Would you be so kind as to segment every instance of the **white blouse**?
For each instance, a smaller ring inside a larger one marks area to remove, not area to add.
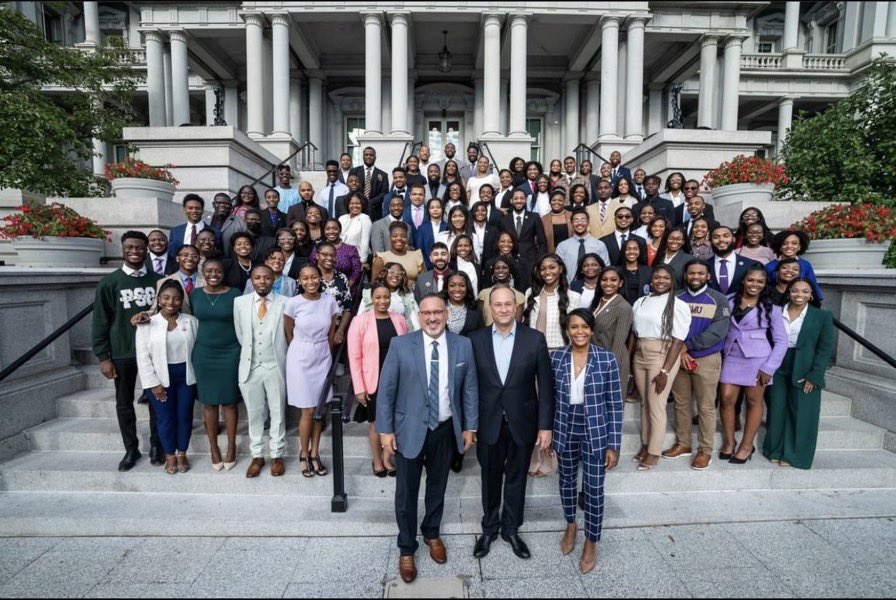
[[[803,325],[808,308],[808,304],[804,306],[804,307],[797,317],[792,321],[790,320],[789,311],[789,302],[783,309],[784,324],[786,330],[788,333],[788,348],[795,348]]]
[[[650,295],[639,298],[633,305],[633,330],[638,338],[657,339],[662,339],[662,318],[668,299],[668,293],[660,295]],[[688,304],[675,297],[673,312],[673,321],[671,335],[673,339],[685,340],[689,331],[691,323],[691,312]]]
[[[167,331],[166,340],[166,358],[169,365],[186,363],[188,355],[187,340],[184,330],[185,325],[178,320],[177,326],[172,330]]]
[[[470,177],[467,182],[467,186],[469,194],[468,197],[474,201],[478,201],[479,197],[479,188],[486,183],[492,186],[494,190],[498,190],[500,187],[500,180],[497,174],[491,173],[483,177],[475,176]]]
[[[342,227],[341,237],[344,242],[357,248],[359,253],[361,262],[366,262],[370,253],[370,239],[372,224],[370,217],[363,213],[353,217],[347,214],[340,216],[338,220]]]
[[[580,405],[584,404],[585,389],[585,377],[587,369],[587,364],[581,371],[578,376],[573,378],[570,388],[570,405]],[[575,369],[574,358],[571,357],[570,367],[573,373]]]
[[[479,284],[475,264],[458,256],[456,260],[458,269],[458,271],[466,273],[471,282],[474,296],[478,296],[479,290]]]

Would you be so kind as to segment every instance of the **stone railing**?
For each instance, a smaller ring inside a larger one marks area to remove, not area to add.
[[[831,71],[845,71],[848,69],[847,64],[847,60],[845,56],[835,55],[804,55],[802,58],[802,68],[808,70]]]
[[[741,68],[749,70],[779,70],[782,66],[782,56],[773,54],[762,53],[760,54],[743,54],[741,57]]]

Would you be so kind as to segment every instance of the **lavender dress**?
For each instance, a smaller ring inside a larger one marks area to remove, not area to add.
[[[332,363],[332,357],[328,342],[328,335],[333,316],[341,312],[336,300],[328,294],[321,294],[318,300],[311,301],[300,295],[289,299],[283,313],[294,320],[293,340],[288,349],[286,365],[287,403],[300,408],[312,408],[317,406],[321,397],[326,378]]]

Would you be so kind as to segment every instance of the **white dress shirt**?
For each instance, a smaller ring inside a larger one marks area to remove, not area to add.
[[[478,296],[479,288],[478,276],[476,272],[476,268],[475,264],[464,259],[457,255],[456,262],[458,271],[467,274],[472,286],[474,296]]]
[[[449,379],[447,337],[444,331],[439,337],[434,339],[424,332],[423,337],[425,354],[426,376],[427,387],[429,384],[431,372],[430,367],[434,340],[438,344],[439,364],[439,423],[443,422],[453,416],[450,404],[448,387]]]
[[[183,242],[184,245],[192,245],[192,228],[193,224],[188,222],[186,226]],[[206,226],[205,222],[201,220],[195,224],[197,236]]]
[[[643,296],[635,301],[632,308],[633,314],[633,329],[638,339],[653,339],[662,340],[662,318],[668,299],[669,291],[665,294]],[[686,338],[690,328],[692,316],[689,305],[682,300],[676,297],[673,306],[673,319],[671,337],[682,341]]]
[[[359,253],[361,263],[366,262],[370,252],[370,242],[372,223],[369,216],[361,212],[358,216],[352,217],[347,214],[341,216],[337,219],[342,227],[342,232],[341,236],[344,242],[356,247]]]
[[[332,182],[327,181],[325,186],[318,192],[315,202],[329,212],[330,209],[329,204],[330,188],[333,187],[334,212],[328,216],[335,218],[336,207],[335,204],[336,200],[340,197],[350,193],[349,188],[344,184],[338,181]]]
[[[480,225],[473,221],[472,230],[472,235],[474,248],[474,252],[478,260],[482,263],[482,256],[484,248],[484,238],[485,238],[487,223]]]
[[[572,384],[570,387],[570,405],[580,405],[584,404],[585,389],[585,377],[587,369],[587,364],[586,367],[582,369],[578,376],[572,378]],[[574,374],[575,369],[575,362],[573,357],[571,360],[570,367]]]
[[[733,252],[726,257],[723,257],[716,255],[716,260],[714,262],[714,272],[716,281],[720,283],[720,269],[722,261],[726,261],[727,265],[727,272],[729,284],[729,293],[734,291],[731,284],[734,274],[734,270],[736,265],[737,257],[736,253]]]
[[[163,253],[162,255],[156,255],[149,251],[149,257],[153,272],[164,276],[167,265],[168,257],[167,253]]]
[[[185,326],[181,321],[180,317],[178,317],[177,326],[172,330],[168,330],[166,337],[166,361],[170,365],[186,363],[188,354],[187,339],[185,333]]]
[[[803,325],[808,308],[808,304],[807,303],[797,317],[792,321],[790,320],[789,309],[789,303],[784,306],[783,313],[785,328],[788,333],[788,348],[795,348]]]
[[[129,276],[136,277],[142,277],[146,275],[147,271],[145,265],[138,269],[133,269],[126,264],[123,264],[121,268],[125,274]]]

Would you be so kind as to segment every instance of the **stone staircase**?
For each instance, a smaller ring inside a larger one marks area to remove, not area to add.
[[[286,455],[287,474],[273,479],[266,470],[259,479],[245,479],[244,471],[248,464],[248,438],[243,407],[238,438],[239,461],[234,471],[212,471],[198,402],[189,457],[194,468],[188,473],[169,476],[143,458],[130,473],[119,473],[116,466],[123,452],[115,414],[113,389],[94,366],[86,366],[87,389],[62,396],[57,402],[58,417],[25,432],[31,451],[0,465],[0,535],[394,535],[393,505],[394,479],[378,479],[372,475],[365,425],[346,424],[345,467],[349,509],[345,514],[330,513],[333,476],[302,478],[298,464],[297,412],[290,408]],[[707,472],[692,471],[689,459],[664,460],[651,472],[638,472],[630,459],[640,446],[638,421],[640,405],[626,404],[621,463],[607,478],[607,527],[792,518],[826,518],[842,516],[896,516],[896,456],[882,448],[885,430],[851,417],[852,400],[825,391],[815,467],[808,471],[781,468],[767,462],[760,454],[741,467],[716,460]],[[444,523],[446,533],[478,532],[481,509],[479,502],[480,474],[474,451],[467,457],[462,474],[450,474]],[[562,524],[556,476],[529,480],[526,529],[535,530],[558,529]],[[144,451],[148,446],[148,412],[145,405],[138,405],[138,428]],[[321,453],[332,472],[330,430],[323,436]],[[666,436],[666,448],[675,441],[671,429]],[[224,450],[227,442],[222,434],[219,443]],[[756,446],[762,443],[764,431],[760,431]]]

